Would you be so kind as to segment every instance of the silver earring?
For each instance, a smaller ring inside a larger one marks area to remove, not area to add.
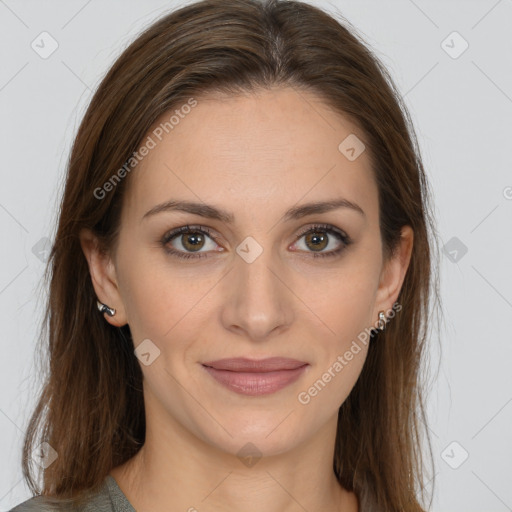
[[[106,305],[98,301],[97,302],[97,306],[99,310],[101,313],[105,313],[109,316],[111,317],[115,315],[116,311],[114,308],[111,308]]]
[[[386,326],[386,317],[384,311],[380,311],[379,314],[379,329],[380,331],[384,331]]]

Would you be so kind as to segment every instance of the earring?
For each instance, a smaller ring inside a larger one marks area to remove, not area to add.
[[[97,302],[97,306],[100,312],[103,313],[107,313],[107,315],[111,317],[115,315],[116,311],[114,308],[111,308],[104,304],[98,301]]]
[[[380,331],[384,331],[386,326],[386,317],[384,311],[380,311],[379,314],[379,329]]]

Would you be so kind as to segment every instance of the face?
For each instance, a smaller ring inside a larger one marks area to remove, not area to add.
[[[364,329],[375,325],[380,310],[389,311],[399,292],[408,261],[408,250],[387,265],[383,262],[378,213],[378,192],[366,150],[352,160],[338,147],[351,133],[364,141],[364,134],[346,119],[335,113],[316,96],[287,87],[243,95],[196,97],[197,105],[167,132],[154,130],[173,113],[164,115],[149,133],[156,144],[129,175],[130,182],[124,202],[118,246],[110,262],[96,264],[84,244],[98,298],[118,310],[108,321],[115,325],[129,324],[136,348],[144,341],[145,364],[141,364],[147,413],[153,420],[184,429],[211,446],[233,454],[250,441],[267,455],[281,453],[315,437],[332,421],[357,380],[366,358],[368,345],[359,341],[357,353],[353,343]],[[304,364],[300,370],[250,376],[205,369],[204,363],[229,358],[263,359],[273,357],[291,358]],[[171,201],[197,203],[204,210],[187,211],[161,206]],[[339,206],[321,211],[299,210],[303,205],[339,201]],[[232,218],[208,215],[216,210]],[[229,376],[230,387],[217,380]]]

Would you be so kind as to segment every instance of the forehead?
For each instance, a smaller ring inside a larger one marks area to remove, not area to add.
[[[261,212],[273,210],[273,205],[310,201],[340,196],[357,202],[370,203],[376,200],[377,194],[368,152],[364,151],[354,160],[347,158],[345,141],[365,141],[364,133],[346,117],[337,113],[312,92],[286,87],[234,95],[216,93],[194,97],[194,107],[176,106],[157,120],[146,136],[151,138],[153,147],[130,175],[131,183],[128,192],[130,208],[140,217],[148,209],[160,202],[176,198],[228,205],[230,210],[256,208]]]

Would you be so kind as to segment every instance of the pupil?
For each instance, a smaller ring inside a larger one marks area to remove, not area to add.
[[[192,248],[196,247],[202,243],[202,235],[198,233],[193,233],[195,234],[190,234],[185,237],[185,246],[189,245],[193,247]]]
[[[314,250],[321,250],[325,247],[325,243],[321,246],[317,245],[319,241],[320,243],[325,242],[327,237],[326,236],[325,234],[309,234],[307,238],[309,242],[313,241],[314,246],[313,247]]]

